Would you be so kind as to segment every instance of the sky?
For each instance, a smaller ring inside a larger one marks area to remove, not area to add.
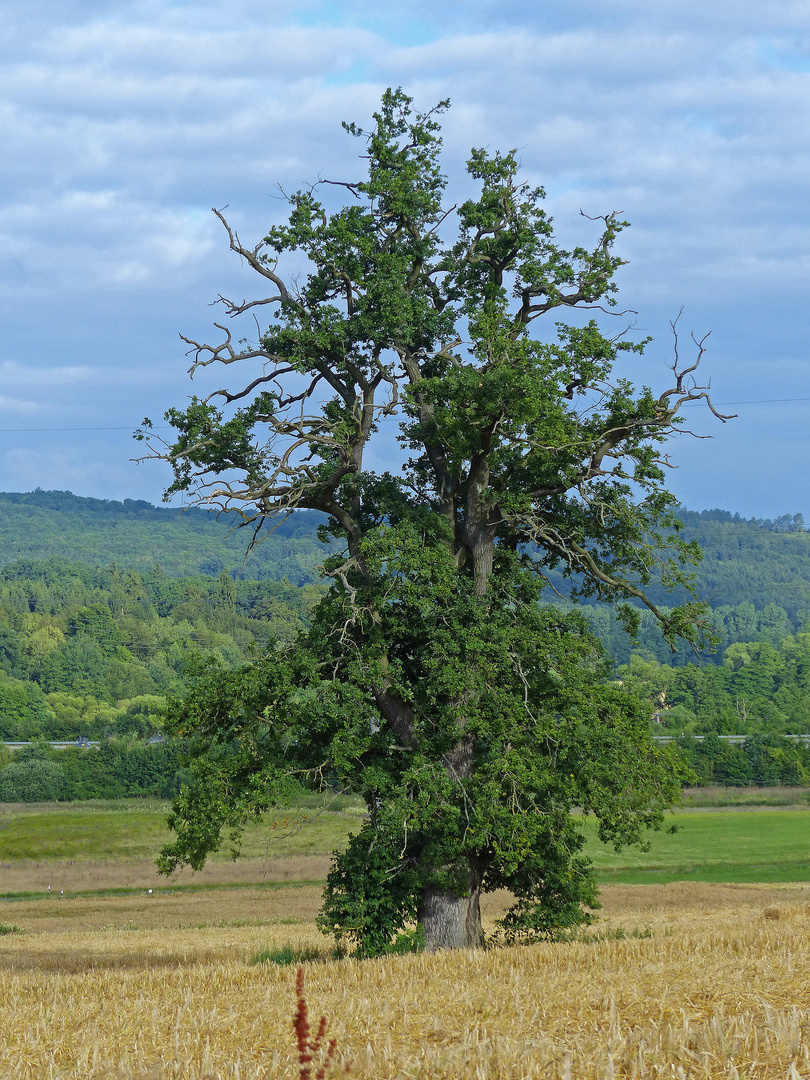
[[[810,270],[810,3],[770,0],[744,5],[728,0],[524,0],[438,4],[417,0],[279,3],[274,0],[5,0],[0,60],[0,490],[69,489],[82,496],[159,500],[171,477],[165,464],[132,462],[140,451],[131,434],[146,415],[158,423],[166,409],[207,388],[205,378],[190,385],[182,335],[212,340],[216,296],[255,296],[252,274],[232,255],[211,207],[224,207],[243,240],[259,238],[285,215],[279,187],[292,191],[322,176],[353,180],[359,176],[358,145],[341,130],[342,119],[367,123],[386,86],[402,86],[421,109],[449,96],[443,163],[452,188],[463,189],[469,148],[518,149],[527,181],[543,185],[561,239],[583,239],[580,209],[594,216],[616,211],[633,224],[619,239],[621,304],[636,311],[637,333],[655,339],[632,377],[662,389],[672,360],[671,321],[679,314],[683,336],[710,334],[704,365],[716,403],[739,418],[722,425],[700,408],[688,414],[691,431],[672,443],[669,487],[689,509],[720,508],[759,518],[810,512],[810,366],[808,362]]]

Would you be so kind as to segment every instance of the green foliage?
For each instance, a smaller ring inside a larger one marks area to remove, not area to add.
[[[37,744],[15,751],[0,770],[0,802],[39,802],[68,800],[109,799],[150,796],[169,797],[176,795],[186,774],[183,768],[184,748],[180,742],[147,745],[119,740],[106,740],[98,747],[51,750],[48,744]]]
[[[390,952],[404,927],[418,918],[419,881],[414,867],[403,865],[395,844],[391,844],[388,837],[380,836],[378,827],[366,826],[351,837],[346,851],[335,856],[328,878],[323,908],[318,917],[318,926],[324,933],[334,935],[339,943],[346,937],[355,944],[358,957],[380,955]]]
[[[311,947],[297,948],[291,945],[287,945],[269,949],[264,949],[253,955],[251,963],[255,965],[265,963],[269,963],[281,966],[287,966],[309,962],[316,962],[322,960],[323,956],[321,951]]]
[[[163,573],[172,578],[206,576],[215,578],[222,571],[258,580],[287,580],[300,587],[312,583],[323,554],[315,534],[322,515],[302,514],[279,524],[272,533],[260,532],[260,542],[246,557],[245,548],[250,536],[239,530],[240,520],[231,515],[217,516],[195,508],[158,508],[139,500],[112,501],[78,497],[67,491],[37,491],[26,493],[0,493],[0,528],[4,541],[0,554],[0,567],[22,559],[53,561],[53,552],[58,551],[62,559],[92,567],[124,565],[145,576],[159,564]],[[127,589],[128,573],[119,573],[123,589]]]
[[[57,763],[45,757],[32,757],[13,761],[0,772],[0,802],[12,803],[17,802],[47,802],[58,801],[66,797],[67,785],[64,771]]]
[[[710,732],[701,741],[689,735],[680,736],[678,743],[682,758],[687,762],[703,785],[746,786],[755,784],[767,786],[810,786],[810,746],[772,734],[750,735],[742,745],[736,745],[720,739],[716,733]]]
[[[684,524],[682,532],[685,539],[698,539],[705,556],[697,573],[701,595],[712,598],[713,606],[737,608],[754,600],[757,612],[771,604],[783,609],[794,629],[798,629],[810,608],[810,577],[807,572],[807,561],[810,556],[810,534],[800,515],[786,516],[775,520],[744,519],[727,511],[709,510],[699,513],[681,508],[678,514]],[[748,630],[743,629],[739,640],[759,640]],[[651,592],[655,598],[666,602],[663,592],[654,586]]]
[[[388,601],[374,630],[387,645],[387,664],[403,698],[414,703],[419,750],[391,749],[393,739],[372,740],[362,719],[353,732],[352,751],[363,755],[361,768],[349,758],[350,776],[371,807],[371,821],[337,858],[329,879],[321,921],[322,929],[341,934],[341,926],[365,950],[382,951],[393,930],[414,918],[420,889],[435,879],[435,866],[443,866],[449,888],[462,889],[465,860],[485,866],[484,889],[509,888],[519,900],[508,921],[535,936],[585,918],[580,905],[594,906],[596,897],[589,866],[577,856],[583,841],[569,808],[579,804],[599,814],[602,839],[619,845],[641,842],[643,828],[659,826],[663,808],[676,797],[681,770],[671,756],[648,746],[646,714],[630,696],[604,685],[606,667],[599,645],[576,616],[536,606],[538,583],[522,571],[501,569],[499,596],[493,586],[485,601],[470,586],[462,597],[446,548],[431,549],[433,563],[426,561],[424,548],[388,528],[365,547],[369,566],[386,575]],[[458,700],[476,703],[465,718],[465,733],[475,741],[471,774],[460,783],[449,778],[442,762],[457,741]],[[365,678],[352,654],[334,661],[344,683]],[[330,626],[340,621],[326,604],[320,614]]]
[[[152,439],[149,421],[136,435],[175,470],[167,498],[180,491],[262,528],[267,519],[304,508],[328,515],[320,535],[335,542],[324,569],[335,584],[317,606],[309,631],[239,672],[212,664],[186,699],[170,709],[171,730],[191,740],[193,780],[174,802],[171,823],[177,837],[159,859],[164,873],[185,862],[198,868],[228,828],[236,846],[247,821],[291,795],[293,784],[350,786],[364,798],[370,818],[333,860],[319,925],[368,955],[383,953],[414,920],[424,929],[426,948],[482,943],[478,898],[485,891],[508,888],[516,899],[503,931],[513,937],[549,936],[586,920],[597,893],[574,805],[596,815],[600,840],[618,847],[645,843],[646,830],[657,829],[687,774],[677,754],[651,744],[646,706],[626,689],[612,684],[601,646],[577,614],[539,606],[541,584],[557,573],[572,598],[616,601],[619,621],[632,632],[639,627],[638,601],[654,614],[667,640],[712,641],[712,621],[689,592],[700,551],[681,536],[675,501],[665,488],[661,445],[677,431],[681,406],[709,397],[696,375],[704,349],[685,366],[677,360],[663,393],[633,388],[620,372],[622,358],[645,349],[592,317],[616,306],[617,238],[627,225],[611,213],[599,219],[591,246],[561,247],[543,206],[544,192],[520,179],[517,152],[471,151],[469,197],[446,210],[439,119],[448,103],[421,114],[401,90],[387,90],[369,129],[344,125],[361,144],[366,174],[348,188],[348,203],[331,213],[314,187],[289,195],[289,217],[254,248],[245,248],[220,213],[232,247],[269,287],[271,295],[225,308],[235,318],[260,306],[272,319],[259,341],[236,352],[230,332],[219,346],[190,342],[198,365],[259,361],[248,382],[165,413],[176,434],[172,446]],[[399,476],[369,472],[363,459],[380,423],[398,414],[408,460]],[[682,602],[664,611],[645,593],[655,571],[667,589],[687,590]],[[532,333],[536,318],[579,307],[589,315],[541,335]],[[279,266],[292,252],[308,271],[288,286]]]
[[[211,578],[180,581],[161,572],[140,573],[85,565],[51,557],[40,563],[25,558],[7,566],[0,577],[0,671],[28,686],[28,700],[0,701],[4,738],[102,736],[115,723],[56,725],[41,701],[33,706],[44,676],[52,697],[84,688],[83,697],[107,700],[181,688],[183,661],[188,647],[235,649],[240,660],[247,645],[275,639],[291,643],[308,623],[319,586],[294,587],[287,582],[237,580],[233,603],[221,592],[225,554],[199,562]],[[712,598],[712,624],[721,641],[719,650],[702,654],[702,663],[722,664],[728,645],[760,642],[778,646],[785,637],[803,632],[810,605],[802,600],[810,574],[810,542],[801,521],[746,521],[718,511],[697,514],[680,509],[677,513],[686,520],[683,537],[699,542],[711,555],[695,569],[697,591]],[[77,528],[76,556],[87,557],[93,551],[110,562],[120,559],[123,548],[100,544],[106,532],[115,537],[138,525],[139,561],[172,547],[172,532],[205,517],[199,510],[184,516],[142,505],[135,518],[129,504],[103,503],[59,493],[41,493],[0,495],[0,521],[10,542],[3,548],[6,556],[44,549],[31,546],[40,533],[25,516],[57,498],[63,551]],[[586,603],[581,609],[614,660],[627,665],[633,650],[668,665],[682,666],[696,662],[695,650],[681,642],[672,653],[652,613],[642,608],[637,641],[630,641],[612,608]],[[322,555],[316,540],[319,515],[296,514],[259,546],[237,573],[282,574],[282,559],[290,549],[285,529],[310,546],[312,566]],[[81,647],[64,658],[65,640],[79,632],[78,612],[99,610],[114,618],[115,633],[95,634],[103,653]],[[192,575],[195,569],[192,539],[196,534],[218,536],[221,526],[201,519],[182,542],[189,560],[171,562],[172,574]],[[664,599],[653,573],[649,594]],[[556,587],[564,588],[564,579],[555,571],[549,575]],[[114,653],[117,634],[128,654]],[[184,634],[160,633],[186,623]],[[734,602],[742,581],[745,599]],[[99,542],[91,541],[92,529],[97,526]]]
[[[10,741],[43,737],[50,733],[52,716],[40,687],[36,684],[17,679],[10,678],[0,671],[0,738]]]
[[[408,955],[425,951],[425,933],[422,925],[418,925],[411,929],[398,933],[387,949],[389,955]]]
[[[585,841],[571,807],[578,804],[599,815],[601,838],[617,846],[642,842],[644,829],[659,826],[686,773],[668,749],[656,750],[648,741],[646,711],[633,697],[605,684],[606,663],[599,645],[576,616],[536,606],[537,582],[516,568],[504,595],[458,597],[445,548],[433,549],[434,564],[426,563],[423,550],[382,530],[378,545],[366,549],[389,572],[389,600],[379,630],[382,640],[398,643],[386,659],[403,692],[418,705],[419,748],[406,753],[392,731],[374,730],[373,713],[362,690],[372,657],[348,651],[330,659],[335,677],[326,682],[318,676],[317,650],[328,650],[337,611],[345,610],[345,598],[335,589],[320,611],[307,645],[273,655],[239,672],[204,670],[190,697],[172,707],[172,729],[191,739],[193,782],[175,802],[171,823],[178,838],[164,848],[159,865],[167,873],[183,861],[200,867],[209,851],[217,850],[224,827],[237,840],[248,819],[294,793],[295,776],[350,782],[365,798],[372,815],[333,862],[319,924],[324,931],[352,941],[361,956],[387,952],[396,933],[419,917],[419,894],[441,865],[448,885],[459,889],[467,860],[485,865],[484,889],[510,888],[519,900],[506,925],[513,935],[540,936],[588,918],[581,905],[596,906],[596,893],[590,865],[577,854]],[[475,733],[474,771],[460,783],[447,776],[441,757],[453,751],[458,696],[475,702],[467,730]],[[516,610],[514,600],[522,593],[526,603]]]
[[[776,647],[764,642],[738,642],[726,648],[721,665],[673,667],[636,656],[617,671],[623,684],[649,701],[662,723],[662,734],[800,734],[810,733],[810,634],[801,633],[785,637]]]
[[[195,652],[216,656],[229,667],[243,662],[250,652],[266,648],[275,640],[292,642],[310,620],[314,597],[323,589],[299,589],[286,582],[237,581],[224,571],[217,579],[173,580],[155,572],[145,577],[131,570],[124,575],[114,567],[93,568],[52,558],[41,563],[18,561],[0,570],[0,735],[5,740],[103,738],[111,734],[136,734],[145,738],[162,726],[165,694],[182,690],[189,657]]]

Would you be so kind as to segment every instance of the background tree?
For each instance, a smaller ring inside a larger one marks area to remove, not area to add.
[[[666,636],[698,637],[703,617],[694,602],[663,612],[644,593],[656,564],[668,586],[689,585],[684,570],[700,553],[679,539],[660,446],[676,430],[682,405],[710,399],[696,378],[704,347],[684,366],[676,355],[668,388],[636,391],[613,371],[623,353],[644,351],[620,332],[607,336],[593,319],[557,323],[545,342],[532,333],[537,318],[565,310],[608,311],[615,305],[616,238],[626,224],[607,214],[592,249],[557,245],[541,191],[520,181],[516,155],[473,150],[468,169],[479,195],[446,209],[438,118],[448,103],[422,115],[402,91],[387,91],[370,130],[344,125],[364,147],[366,179],[341,183],[348,204],[330,213],[313,188],[291,195],[289,221],[249,249],[218,210],[232,249],[269,285],[269,295],[240,303],[219,297],[229,319],[270,310],[273,322],[257,341],[236,345],[227,323],[217,345],[191,341],[192,374],[209,365],[256,364],[243,382],[165,414],[178,433],[170,445],[157,440],[146,423],[139,435],[175,468],[168,494],[183,490],[211,509],[238,511],[252,527],[301,507],[323,511],[343,551],[325,565],[334,582],[307,637],[239,675],[210,675],[177,714],[177,724],[196,739],[198,780],[175,804],[176,842],[163,853],[163,868],[203,862],[227,823],[234,828],[285,792],[296,769],[360,788],[369,806],[370,820],[334,864],[322,918],[324,926],[354,935],[365,949],[379,949],[408,918],[420,919],[429,947],[480,943],[480,892],[507,885],[518,899],[506,926],[545,933],[581,918],[596,893],[569,810],[575,802],[596,814],[603,839],[637,843],[677,793],[677,775],[648,742],[646,714],[627,693],[606,688],[598,647],[577,618],[538,611],[539,588],[548,572],[561,570],[574,595],[619,601],[624,624],[634,627],[640,602],[660,620]],[[373,473],[363,464],[367,445],[397,415],[408,460],[398,475]],[[307,268],[301,279],[282,275],[280,260],[294,252]]]
[[[0,802],[44,802],[57,801],[65,797],[66,783],[64,772],[60,765],[49,758],[48,747],[34,743],[17,752],[14,759],[0,772]]]

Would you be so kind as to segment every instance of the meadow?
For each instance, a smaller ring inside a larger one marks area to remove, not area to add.
[[[620,882],[627,884],[662,883],[686,879],[707,882],[810,882],[810,815],[806,811],[777,808],[756,810],[685,811],[674,816],[677,832],[653,834],[648,852],[628,848],[618,853],[597,842],[593,826],[589,830],[589,840],[586,850],[597,868],[601,883]]]
[[[201,873],[170,882],[150,874],[148,858],[163,839],[163,806],[2,807],[0,816],[0,1076],[12,1080],[302,1080],[293,1031],[296,967],[254,961],[272,950],[307,950],[320,958],[301,965],[313,1024],[322,1013],[337,1044],[332,1075],[369,1080],[468,1077],[478,1080],[592,1080],[607,1078],[810,1079],[810,878],[777,883],[768,873],[797,874],[806,855],[810,814],[798,810],[692,811],[677,815],[682,833],[657,837],[648,855],[603,855],[603,908],[596,923],[570,942],[455,954],[392,956],[365,962],[329,959],[330,944],[314,927],[326,854],[316,849],[349,830],[359,810],[349,800],[320,815],[320,838],[305,850],[297,819],[314,808],[301,806],[247,836],[248,858],[233,864],[225,853]],[[50,858],[31,859],[30,830],[57,831]],[[718,875],[725,855],[734,874],[748,867],[749,882],[714,883],[695,874]],[[509,898],[496,894],[485,901],[485,922],[490,931]],[[41,884],[72,874],[82,888],[46,891]],[[688,863],[697,869],[680,882],[660,883],[660,876]],[[643,875],[654,884],[618,883],[617,877]],[[288,841],[267,841],[287,820]]]
[[[239,860],[234,862],[227,840],[200,874],[185,869],[168,880],[156,875],[154,856],[171,835],[166,824],[167,802],[140,800],[54,804],[0,804],[0,895],[25,891],[44,892],[50,883],[52,889],[135,888],[294,880],[322,881],[328,869],[330,852],[342,846],[363,817],[361,801],[343,796],[323,804],[313,796],[247,827]],[[586,822],[587,850],[603,883],[623,884],[664,883],[681,880],[716,882],[799,882],[810,880],[810,809],[803,791],[795,802],[796,788],[738,793],[744,804],[687,807],[670,818],[677,831],[650,834],[650,850],[626,849],[618,853],[598,842],[592,822]],[[780,797],[785,801],[777,805],[763,801]]]

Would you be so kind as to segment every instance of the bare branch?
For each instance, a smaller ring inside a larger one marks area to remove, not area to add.
[[[671,369],[675,377],[675,385],[661,394],[657,403],[663,417],[670,419],[675,416],[684,403],[705,400],[712,414],[724,423],[730,419],[736,418],[736,414],[720,414],[712,403],[709,394],[710,384],[699,386],[692,374],[699,368],[706,350],[705,343],[710,335],[710,331],[699,339],[692,332],[691,337],[698,350],[696,358],[692,364],[684,368],[680,367],[678,330],[677,325],[683,311],[682,307],[677,317],[670,322],[674,340],[674,359]],[[669,403],[672,397],[678,398],[674,404]]]
[[[260,244],[251,250],[244,247],[240,242],[237,234],[230,226],[222,212],[212,207],[213,212],[221,222],[228,236],[230,249],[241,256],[255,271],[275,284],[279,291],[281,301],[300,307],[291,295],[285,283],[259,254],[264,245]]]
[[[217,300],[212,304],[223,304],[227,309],[228,316],[232,318],[236,317],[252,308],[280,302],[283,298],[280,294],[276,296],[250,301],[242,301],[240,305],[230,300],[220,294]]]
[[[322,184],[343,187],[350,191],[355,198],[359,200],[361,196],[359,189],[361,184],[357,183],[336,181],[325,179],[319,176],[318,184]]]

